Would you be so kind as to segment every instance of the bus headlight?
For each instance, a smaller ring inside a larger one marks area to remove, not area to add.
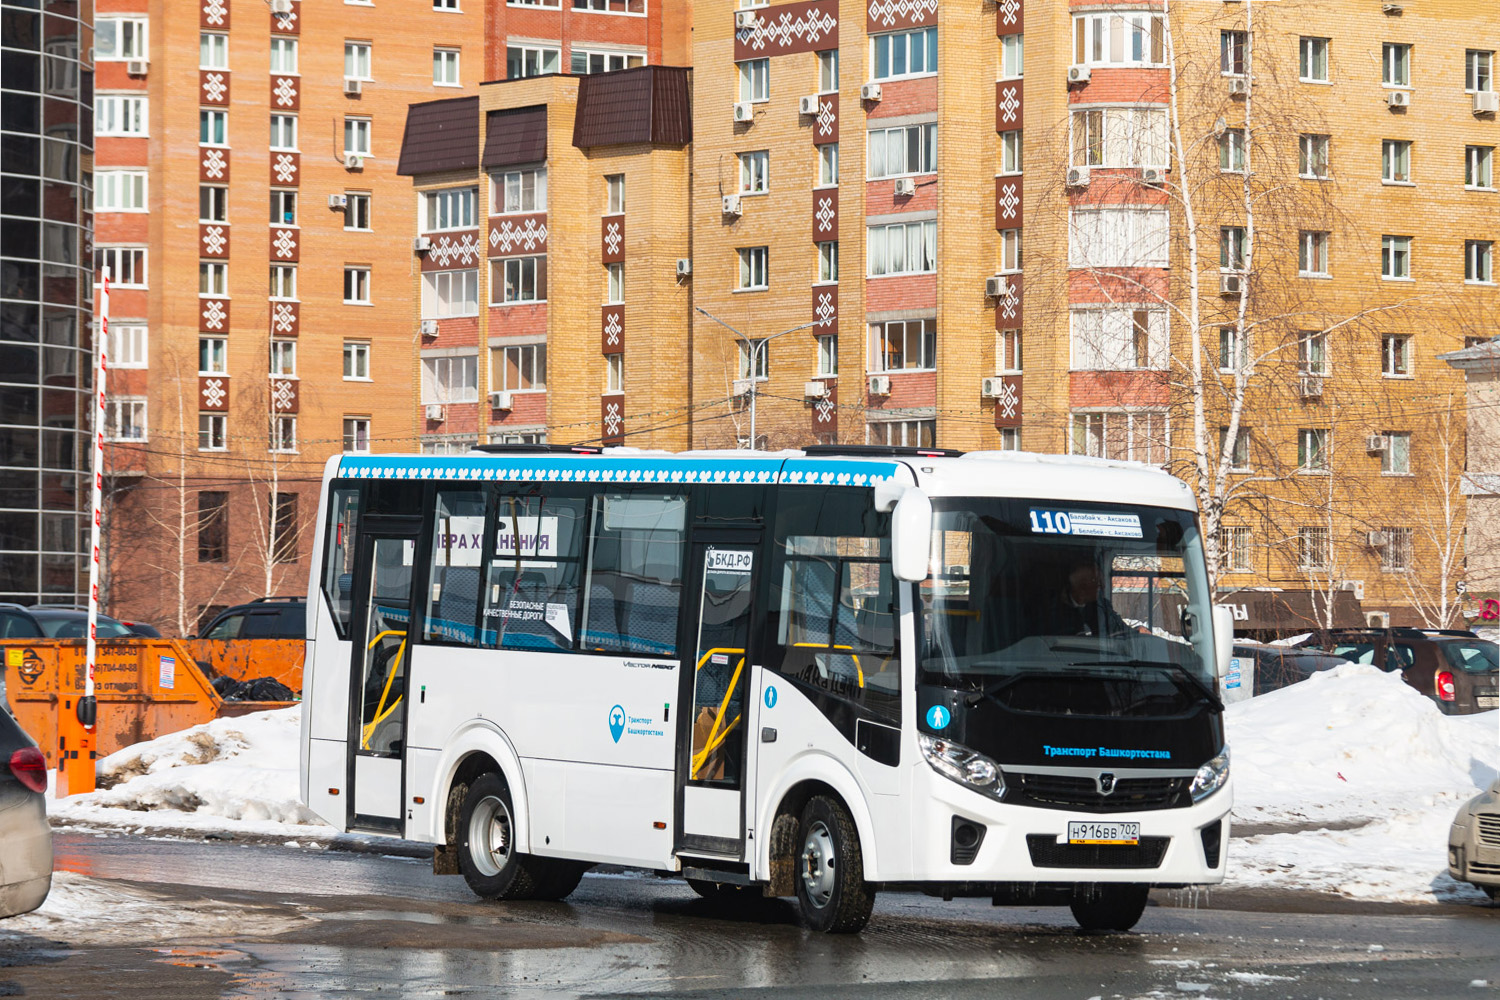
[[[1190,787],[1190,795],[1193,802],[1198,802],[1219,790],[1229,778],[1230,760],[1229,750],[1226,746],[1221,753],[1200,767],[1197,772]]]
[[[990,758],[959,744],[919,733],[918,742],[924,757],[930,766],[941,775],[980,793],[999,800],[1005,792],[1005,782],[999,766]]]

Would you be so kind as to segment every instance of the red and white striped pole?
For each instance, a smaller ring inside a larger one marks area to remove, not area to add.
[[[102,502],[103,441],[107,415],[106,390],[110,303],[110,268],[106,265],[102,270],[99,331],[96,340],[95,403],[91,468],[92,472],[89,588],[85,687],[83,700],[79,706],[80,721],[92,732],[95,725],[95,677],[99,591]]]

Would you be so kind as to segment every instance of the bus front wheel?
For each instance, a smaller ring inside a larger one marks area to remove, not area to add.
[[[1150,886],[1142,884],[1093,884],[1077,886],[1070,908],[1081,929],[1088,931],[1107,931],[1122,932],[1130,930],[1139,920],[1147,903]]]
[[[857,830],[846,808],[835,798],[819,795],[807,801],[800,818],[796,864],[796,893],[803,918],[811,929],[831,933],[854,933],[863,929],[871,916],[875,893],[864,881],[862,855]]]
[[[511,797],[507,785],[498,775],[488,773],[479,777],[469,786],[460,811],[456,845],[460,870],[471,889],[482,898],[512,900],[535,898],[539,887],[540,860],[514,850],[514,823]]]

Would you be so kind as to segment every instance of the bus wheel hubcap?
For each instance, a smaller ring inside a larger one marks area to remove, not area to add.
[[[469,829],[470,852],[477,868],[483,876],[492,877],[498,875],[510,859],[511,843],[511,817],[505,803],[495,796],[487,796],[477,805],[472,814]]]
[[[821,907],[826,905],[831,897],[835,882],[836,855],[832,835],[823,821],[816,821],[806,833],[802,855],[801,876],[807,897],[816,906]]]

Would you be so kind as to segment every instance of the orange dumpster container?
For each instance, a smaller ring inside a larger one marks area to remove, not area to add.
[[[302,675],[306,644],[303,639],[250,638],[246,639],[182,639],[182,644],[201,666],[207,666],[210,679],[215,676],[225,676],[242,681],[254,678],[271,677],[299,694],[302,688]]]

